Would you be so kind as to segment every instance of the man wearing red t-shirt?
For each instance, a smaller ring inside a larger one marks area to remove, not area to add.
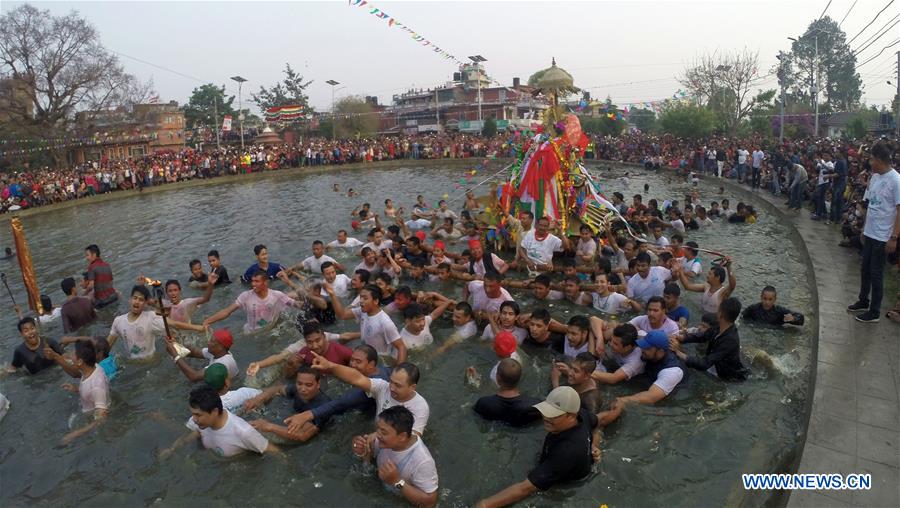
[[[113,285],[113,276],[111,268],[106,262],[101,259],[99,246],[92,244],[85,248],[85,254],[86,258],[89,263],[86,280],[85,295],[90,295],[93,301],[94,307],[101,308],[117,301],[119,296]]]
[[[284,374],[287,379],[296,375],[297,370],[301,364],[312,365],[314,358],[313,352],[324,357],[330,361],[340,365],[349,365],[353,351],[339,342],[328,340],[322,327],[318,322],[312,321],[304,324],[303,333],[306,345],[285,362]]]

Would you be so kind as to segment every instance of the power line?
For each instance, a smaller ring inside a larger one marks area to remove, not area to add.
[[[826,5],[819,18],[820,21],[824,16],[830,6],[832,2],[832,0],[829,0]]]
[[[890,0],[887,5],[884,6],[867,25],[866,25],[851,39],[847,43],[848,45],[860,35],[870,26],[875,22],[880,15],[882,13],[892,4],[893,4],[895,0]]]
[[[841,20],[838,26],[839,29],[840,27],[846,19],[857,3],[858,0],[854,0],[853,4],[851,6],[848,10],[844,17]]]
[[[876,41],[894,26],[896,26],[898,22],[894,20],[900,19],[900,12],[895,17],[890,20],[865,41],[860,44],[857,49],[852,51],[855,56],[863,51]],[[893,25],[890,24],[893,22]]]
[[[877,58],[886,50],[900,43],[900,39],[897,39],[892,43],[882,48],[877,54],[861,63],[856,66],[857,69],[862,66]]]

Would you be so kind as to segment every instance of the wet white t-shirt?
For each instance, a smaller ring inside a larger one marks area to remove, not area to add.
[[[530,260],[539,264],[550,264],[553,259],[553,253],[562,251],[562,240],[553,234],[549,234],[544,240],[540,241],[535,238],[535,230],[530,230],[523,238],[521,242],[521,246]]]
[[[336,295],[340,298],[345,298],[349,295],[352,279],[344,274],[337,274],[334,281],[331,285]],[[323,297],[328,297],[328,294],[323,287],[320,291],[320,295]]]
[[[400,338],[400,334],[397,330],[396,326],[387,314],[382,309],[372,317],[358,308],[351,309],[356,318],[360,323],[361,340],[365,343],[371,346],[381,355],[388,355],[396,357],[396,351],[392,344]]]
[[[463,325],[458,327],[454,327],[454,331],[453,335],[462,340],[469,338],[477,334],[477,326],[476,321],[472,320]]]
[[[109,384],[108,379],[103,369],[98,364],[94,370],[87,378],[83,378],[79,386],[79,394],[83,413],[91,413],[98,409],[109,409]]]
[[[172,320],[189,323],[192,315],[196,309],[201,298],[197,297],[198,298],[183,298],[177,305],[173,305],[167,299],[164,305],[169,309],[169,316]]]
[[[152,356],[155,352],[155,343],[156,337],[165,335],[165,326],[162,318],[153,311],[144,311],[136,320],[131,320],[131,313],[118,316],[114,319],[109,335],[122,339],[127,357],[131,359],[140,359]]]
[[[402,451],[396,451],[378,446],[378,440],[375,440],[374,452],[376,463],[379,467],[388,461],[392,462],[397,468],[401,479],[425,493],[429,494],[438,490],[438,475],[434,459],[420,437],[418,437],[413,445]],[[391,485],[384,485],[394,493],[400,496],[400,492]]]
[[[323,255],[317,259],[315,256],[310,256],[304,259],[301,263],[303,269],[308,272],[319,274],[321,273],[321,265],[326,262],[337,263],[334,259],[327,255]]]
[[[602,296],[598,293],[594,292],[591,295],[593,308],[607,314],[614,315],[631,309],[627,302],[629,298],[617,292],[611,292],[606,296]]]
[[[505,331],[508,331],[513,334],[515,338],[518,345],[521,345],[525,339],[528,335],[528,331],[526,329],[516,326],[511,329],[505,329]],[[494,341],[495,335],[492,326],[487,325],[484,330],[481,337],[483,340],[487,340]]]
[[[203,357],[209,361],[207,368],[211,365],[218,363],[226,367],[231,378],[233,380],[239,376],[240,372],[233,354],[229,352],[222,356],[223,357],[216,358],[209,352],[208,348],[203,348],[201,351]]]
[[[265,299],[260,298],[254,291],[250,290],[241,293],[235,301],[236,304],[246,312],[246,322],[244,326],[244,331],[249,332],[263,327],[267,325],[277,318],[285,309],[294,305],[295,301],[286,294],[269,288]]]
[[[661,330],[668,336],[675,334],[679,332],[678,324],[667,316],[659,328],[653,328],[647,315],[642,315],[636,317],[629,321],[637,330],[646,333],[657,330]]]
[[[604,352],[604,358],[609,359],[616,363],[629,379],[643,372],[645,367],[641,354],[641,349],[637,346],[628,354],[624,356],[614,352],[607,346]],[[602,362],[598,362],[596,371],[608,372]]]
[[[210,428],[200,429],[191,417],[186,426],[191,430],[199,432],[204,447],[211,450],[221,457],[229,457],[240,454],[246,451],[253,451],[262,454],[268,446],[268,440],[248,423],[243,419],[226,409],[227,419],[225,424],[221,429],[217,430]]]
[[[647,278],[642,278],[638,273],[628,279],[626,296],[630,298],[646,301],[653,296],[663,296],[663,294],[666,282],[671,278],[671,271],[666,268],[658,266],[651,266]]]
[[[512,296],[509,294],[505,288],[501,288],[499,297],[493,298],[488,297],[484,289],[484,282],[475,280],[468,283],[468,290],[470,295],[472,307],[475,312],[483,311],[490,313],[499,312],[500,307],[504,302],[513,300]]]
[[[421,332],[414,335],[405,327],[401,330],[400,335],[401,338],[408,349],[419,349],[433,343],[433,337],[429,327],[432,322],[431,316],[425,316],[425,325]]]
[[[335,248],[351,248],[363,246],[363,242],[355,238],[351,237],[347,237],[345,242],[341,244],[338,240],[334,240],[326,244],[330,247]]]
[[[412,398],[405,402],[399,402],[391,396],[389,382],[381,379],[371,378],[371,386],[370,391],[366,393],[370,398],[374,398],[376,402],[376,416],[386,409],[396,406],[403,406],[410,410],[414,417],[413,430],[420,435],[423,434],[428,422],[430,411],[427,401],[418,393]]]

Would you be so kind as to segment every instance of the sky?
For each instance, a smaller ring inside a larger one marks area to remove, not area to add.
[[[76,10],[98,29],[104,46],[117,53],[127,71],[144,80],[151,79],[162,101],[186,102],[193,88],[208,82],[223,85],[237,97],[239,87],[228,78],[237,74],[247,79],[242,92],[245,108],[251,93],[280,80],[286,62],[312,83],[307,90],[311,103],[317,110],[330,111],[333,90],[326,80],[341,82],[334,90],[337,99],[347,95],[376,95],[382,103],[411,88],[428,88],[449,81],[457,65],[412,40],[408,33],[369,13],[373,5],[463,61],[470,55],[484,55],[489,76],[507,86],[515,76],[525,81],[533,72],[550,66],[551,58],[574,76],[575,84],[601,99],[609,96],[618,104],[670,98],[680,87],[676,77],[700,54],[747,49],[758,51],[761,76],[775,68],[777,51],[790,49],[789,37],[798,37],[823,12],[840,22],[849,38],[858,33],[890,0],[823,0],[659,1],[531,2],[527,1],[385,2],[374,0],[363,7],[352,6],[345,0],[322,2],[111,2],[28,2],[58,15]],[[884,50],[881,55],[859,69],[864,84],[863,99],[868,104],[889,104],[895,92],[896,66],[898,45]],[[855,49],[900,12],[900,5],[891,5],[850,47]],[[896,26],[857,56],[860,63],[898,39],[900,28]],[[777,88],[777,79],[772,75],[757,84],[762,89]],[[23,2],[2,1],[0,13],[14,8]]]

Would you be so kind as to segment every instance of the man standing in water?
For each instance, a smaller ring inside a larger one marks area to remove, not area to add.
[[[142,285],[133,286],[130,299],[130,308],[129,313],[115,317],[109,333],[108,341],[110,349],[119,338],[123,338],[126,354],[129,359],[136,360],[150,358],[155,352],[155,338],[165,334],[165,328],[162,316],[151,310],[145,310],[146,303],[150,298],[150,291]],[[204,327],[169,319],[168,324],[172,327],[186,330],[203,331]]]
[[[860,290],[857,302],[847,307],[850,312],[863,312],[855,317],[859,322],[872,323],[879,321],[883,292],[883,276],[886,255],[892,254],[896,251],[900,229],[900,175],[891,165],[892,152],[885,143],[877,143],[872,148],[870,161],[872,172],[864,198],[869,201],[863,233],[863,243]]]
[[[18,330],[22,338],[22,343],[16,347],[11,364],[4,369],[3,374],[10,374],[16,372],[20,367],[25,367],[30,374],[35,374],[54,365],[54,353],[61,355],[63,351],[62,347],[55,341],[51,339],[42,339],[39,335],[35,320],[31,317],[24,317],[18,323]]]
[[[240,294],[234,303],[203,320],[203,327],[207,328],[213,323],[223,320],[240,308],[246,313],[246,322],[244,326],[245,333],[253,332],[270,324],[288,307],[303,308],[303,303],[292,298],[283,292],[268,288],[269,277],[265,271],[261,269],[255,272],[251,278],[251,289]]]
[[[495,494],[474,504],[476,508],[497,508],[510,505],[531,496],[539,490],[544,491],[558,484],[580,480],[590,473],[592,464],[599,455],[598,417],[582,408],[580,398],[576,390],[569,386],[561,386],[551,391],[545,400],[533,406],[542,414],[545,429],[548,433],[544,441],[538,465],[529,472],[525,480],[514,484]]]
[[[85,295],[91,295],[95,308],[101,308],[118,301],[118,294],[113,285],[113,276],[111,268],[106,262],[101,259],[99,247],[95,244],[91,244],[85,248],[85,256],[89,264],[88,266],[85,287]]]

